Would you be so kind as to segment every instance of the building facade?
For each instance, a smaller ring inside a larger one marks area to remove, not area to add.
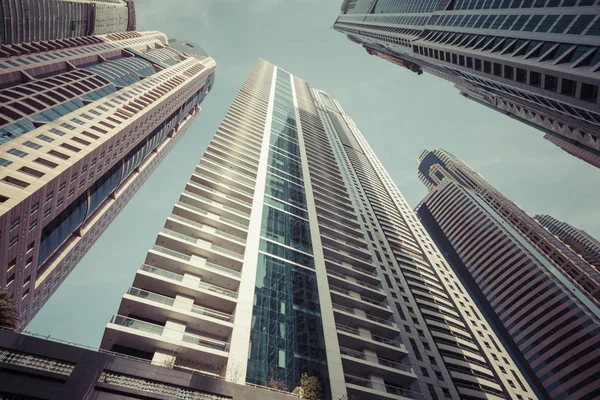
[[[478,194],[492,208],[503,217],[505,221],[527,239],[540,252],[559,269],[579,285],[584,292],[594,301],[600,300],[600,272],[571,248],[541,226],[527,213],[488,182],[479,174],[463,162],[451,154],[441,149],[423,151],[419,158],[418,177],[431,192],[440,186],[447,180],[452,181]]]
[[[600,271],[600,242],[587,233],[567,223],[558,220],[548,215],[536,215],[534,219],[569,246],[590,264]]]
[[[137,399],[161,400],[175,398],[193,400],[291,400],[298,397],[288,393],[264,387],[255,387],[227,382],[209,376],[196,374],[171,366],[166,367],[153,365],[144,360],[80,346],[70,343],[30,334],[21,334],[0,330],[0,399],[26,399],[49,400],[63,399],[110,400]]]
[[[434,0],[412,1],[390,0],[345,0],[333,28],[364,47],[369,54],[381,57],[418,73],[424,71],[453,82],[462,95],[545,132],[545,137],[571,154],[600,167],[600,98],[598,94],[600,83],[600,3],[596,0]]]
[[[0,264],[0,285],[14,294],[21,321],[20,330],[29,322],[158,164],[176,143],[199,112],[201,103],[213,84],[215,61],[193,43],[169,40],[160,32],[124,32],[57,41],[40,42],[40,51],[0,59],[0,80],[3,84],[0,94]]]
[[[133,0],[0,0],[0,51],[2,56],[9,56],[13,47],[24,48],[33,52],[38,48],[37,42],[74,38],[83,36],[100,35],[136,30],[135,10]]]
[[[535,394],[427,234],[356,127],[337,102],[299,78],[263,60],[258,60],[237,96],[134,279],[117,312],[105,329],[101,348],[165,364],[195,369],[237,382],[264,385],[275,380],[292,392],[299,384],[302,372],[318,377],[324,388],[324,398],[336,400],[344,397],[379,400],[424,399],[534,399]]]
[[[417,212],[424,225],[479,303],[495,330],[524,366],[523,370],[535,387],[539,387],[544,398],[561,400],[597,399],[600,395],[600,309],[597,302],[587,296],[578,285],[546,258],[522,233],[515,229],[477,193],[451,180],[445,180],[428,194],[419,206]]]

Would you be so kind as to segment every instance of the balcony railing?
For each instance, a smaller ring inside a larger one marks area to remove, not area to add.
[[[377,382],[374,382],[366,379],[353,376],[349,375],[345,375],[345,380],[347,384],[351,384],[367,388],[386,393],[407,398],[412,399],[419,400],[423,400],[424,398],[420,393]]]
[[[343,265],[341,260],[336,260],[336,259],[329,256],[325,256],[325,259],[337,265],[342,265],[340,266],[346,267],[370,276],[376,277],[378,276],[376,271],[371,271],[352,265],[347,263]]]
[[[353,283],[357,285],[371,289],[376,291],[381,292],[381,287],[376,286],[362,281],[358,281],[354,282],[353,281],[349,281],[347,276],[341,273],[334,271],[329,270],[327,273],[334,276],[344,279],[346,282]]]
[[[184,193],[186,195],[205,202],[211,204],[217,204],[223,207],[223,209],[227,210],[236,214],[249,218],[250,214],[232,207],[223,204],[215,201],[206,197],[199,195],[189,191],[185,190]]]
[[[358,300],[362,300],[363,301],[374,305],[380,307],[384,308],[388,308],[388,306],[385,302],[374,300],[364,296],[360,295],[360,297],[354,297],[350,291],[345,289],[340,288],[336,286],[330,285],[330,290],[332,290],[336,292],[341,293]]]
[[[141,270],[173,280],[180,282],[184,281],[183,280],[183,275],[181,275],[145,264],[141,266]],[[239,293],[233,291],[221,288],[215,285],[214,285],[201,281],[196,285],[200,288],[213,292],[228,296],[228,297],[237,298]]]
[[[146,332],[158,335],[162,335],[164,330],[164,326],[154,324],[126,317],[114,314],[110,322],[114,324]]]
[[[402,342],[381,337],[377,335],[370,333],[370,339],[374,341],[401,349],[406,349]],[[336,324],[336,328],[342,331],[350,333],[358,336],[362,336],[361,332],[356,328],[351,327],[337,323]]]
[[[370,356],[362,352],[342,347],[340,347],[340,352],[342,355],[346,355],[350,357],[378,364],[382,366],[404,371],[410,373],[414,373],[413,369],[409,366],[396,362],[375,356]]]
[[[241,243],[247,243],[244,239],[228,233],[215,228],[205,224],[199,223],[178,215],[172,214],[169,217],[169,218],[194,226],[202,230],[205,227],[209,227],[215,230],[215,234],[235,241]]]
[[[226,194],[214,189],[196,182],[188,182],[188,185],[203,190],[216,194],[220,196],[228,199],[242,204],[248,207],[250,207],[253,205],[251,203],[233,196]]]
[[[213,250],[214,250],[235,258],[239,260],[243,260],[244,256],[241,254],[224,248],[213,244],[212,243],[210,247],[212,251]]]
[[[174,250],[168,249],[164,247],[156,245],[152,245],[152,250],[181,259],[189,262],[192,256],[184,254]]]
[[[189,303],[178,301],[170,297],[150,292],[137,288],[130,287],[127,293],[133,296],[169,306],[174,307],[184,312],[190,305]],[[191,312],[217,319],[229,322],[233,322],[233,317],[232,315],[220,312],[204,307],[193,304],[191,304]]]
[[[388,320],[376,317],[369,314],[367,314],[357,313],[354,309],[347,307],[342,306],[338,304],[333,303],[333,308],[342,311],[361,317],[361,318],[365,318],[372,321],[392,327],[396,327],[393,321]]]

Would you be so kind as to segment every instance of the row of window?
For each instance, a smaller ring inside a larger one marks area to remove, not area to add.
[[[566,96],[575,97],[588,102],[594,103],[598,101],[599,86],[554,76],[501,64],[435,49],[414,46],[416,52],[422,55],[492,75],[544,89],[548,91],[562,94]],[[582,119],[590,123],[600,125],[600,114],[592,113],[585,110],[567,105],[548,98],[520,91],[488,80],[484,80],[469,74],[468,78],[487,85],[491,85],[503,91],[507,91],[516,96],[556,110],[575,118]]]
[[[516,14],[508,15],[454,15],[441,15],[434,24],[438,26],[461,27],[476,29],[508,30],[515,31],[531,31],[544,33],[563,34],[579,34],[600,36],[600,19],[592,24],[592,20],[596,19],[596,14],[573,15],[575,14],[561,15],[552,14],[550,15],[520,15]]]
[[[550,8],[557,7],[577,7],[591,6],[598,2],[596,0],[456,0],[446,9],[451,10],[461,10],[484,9],[533,8],[541,8],[546,7]]]

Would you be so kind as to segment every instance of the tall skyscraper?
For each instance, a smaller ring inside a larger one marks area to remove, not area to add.
[[[543,226],[559,238],[582,257],[591,265],[600,271],[600,242],[587,233],[567,223],[558,220],[548,215],[536,215],[534,218]]]
[[[193,43],[169,40],[160,32],[123,32],[113,34],[40,42],[33,46],[13,46],[13,57],[0,58],[0,225],[0,287],[9,289],[14,295],[20,315],[21,329],[29,322],[181,136],[200,110],[200,104],[213,85],[215,61]]]
[[[417,175],[430,191],[444,184],[446,180],[452,181],[476,193],[492,208],[503,217],[505,221],[522,235],[559,269],[579,284],[589,297],[597,300],[600,299],[600,272],[577,254],[575,251],[538,224],[532,217],[488,182],[480,175],[463,162],[451,154],[441,149],[423,151],[419,158],[420,162]]]
[[[449,179],[432,189],[417,209],[418,215],[438,246],[445,252],[446,256],[494,325],[496,331],[526,367],[522,370],[530,376],[533,383],[544,388],[543,397],[551,399],[595,399],[600,397],[600,310],[599,303],[585,294],[578,285],[548,260],[522,233],[515,229],[477,193]]]
[[[320,378],[326,398],[337,400],[346,395],[375,400],[504,398],[533,400],[536,396],[468,294],[441,255],[355,125],[338,103],[324,92],[310,87],[306,82],[261,59],[254,66],[139,270],[113,319],[107,324],[101,347],[161,364],[221,375],[230,380],[263,385],[275,379],[290,391],[298,386],[302,372]]]
[[[572,154],[600,168],[600,98],[598,94],[600,83],[600,5],[598,0],[429,0],[417,1],[389,0],[344,0],[340,14],[333,27],[364,47],[368,53],[388,60],[420,74],[424,71],[453,82],[462,95],[545,132],[545,138]]]
[[[52,41],[56,40],[69,42],[68,38],[77,38],[83,36],[99,35],[129,31],[134,31],[136,27],[134,0],[0,0],[0,56],[5,57],[13,56],[13,47],[17,52],[23,48],[34,53],[43,50],[47,50],[46,45],[53,49],[54,42],[42,44],[36,42]]]

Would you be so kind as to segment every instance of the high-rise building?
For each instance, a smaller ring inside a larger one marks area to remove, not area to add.
[[[600,299],[600,272],[577,254],[573,249],[542,227],[533,218],[466,164],[451,154],[441,149],[423,151],[419,158],[418,177],[431,192],[448,180],[452,181],[476,193],[508,223],[530,242],[540,252],[559,269],[580,285],[582,289],[589,297],[597,300]]]
[[[69,42],[68,38],[77,38],[83,36],[100,35],[136,30],[134,0],[0,0],[0,57],[7,57],[14,55],[13,51],[20,53],[23,48],[34,53],[42,50],[55,49],[52,43],[41,44],[36,42],[52,41],[56,40]]]
[[[0,60],[0,210],[0,286],[13,293],[20,316],[21,329],[29,322],[181,136],[200,110],[200,104],[213,85],[215,62],[200,47],[188,42],[169,40],[160,32],[124,32],[113,34],[40,42],[36,48]]]
[[[569,246],[590,264],[600,271],[600,242],[587,233],[567,223],[558,220],[548,215],[536,215],[534,218],[543,226]]]
[[[263,385],[273,381],[291,391],[298,386],[302,372],[320,378],[326,398],[336,400],[344,397],[380,400],[422,399],[534,399],[535,394],[465,289],[443,258],[349,116],[334,99],[287,72],[263,60],[258,60],[242,87],[167,220],[103,336],[101,348],[169,365],[221,375],[229,380]]]
[[[417,208],[419,218],[486,314],[497,332],[518,360],[534,386],[539,387],[544,398],[564,400],[597,399],[600,395],[600,309],[598,302],[586,295],[579,286],[559,269],[520,232],[512,227],[505,217],[493,209],[480,194],[447,178],[433,188]]]
[[[600,77],[600,3],[596,0],[432,0],[414,1],[392,0],[344,0],[340,14],[333,27],[364,47],[368,53],[388,60],[420,74],[424,71],[453,82],[462,95],[545,132],[545,137],[568,152],[600,168]]]

